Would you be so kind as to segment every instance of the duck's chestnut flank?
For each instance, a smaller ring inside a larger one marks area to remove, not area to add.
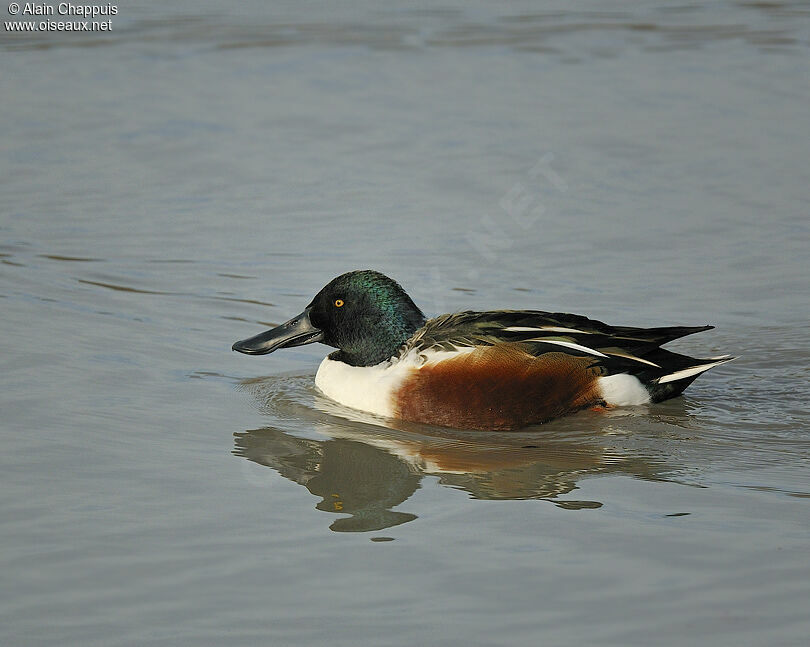
[[[603,402],[595,383],[600,374],[588,358],[571,356],[558,352],[546,353],[538,357],[523,351],[518,344],[511,343],[480,348],[434,364],[429,364],[420,369],[413,369],[395,396],[395,416],[404,420],[457,428],[503,430],[510,430],[549,420]]]
[[[562,313],[506,310],[452,313],[427,320],[400,285],[380,272],[364,270],[346,273],[332,280],[317,294],[302,313],[279,327],[234,344],[233,349],[250,354],[265,354],[281,348],[319,342],[338,348],[321,362],[315,383],[326,395],[347,406],[388,417],[455,428],[505,430],[542,422],[597,404],[634,406],[676,397],[702,372],[733,359],[727,356],[698,359],[665,350],[660,345],[683,336],[710,329],[712,326],[644,328],[612,326],[580,316]]]

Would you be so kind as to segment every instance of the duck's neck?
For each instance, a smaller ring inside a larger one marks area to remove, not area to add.
[[[378,321],[369,326],[367,331],[358,330],[358,334],[348,343],[341,344],[341,349],[329,355],[330,359],[340,361],[352,366],[363,367],[374,366],[388,360],[397,354],[401,347],[417,330],[423,326],[426,320],[423,314],[416,310],[394,318],[387,317],[384,322]]]

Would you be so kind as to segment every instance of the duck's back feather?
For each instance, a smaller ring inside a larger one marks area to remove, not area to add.
[[[403,354],[413,350],[422,351],[430,349],[445,350],[467,346],[490,345],[507,342],[530,342],[542,339],[561,339],[579,343],[595,350],[612,346],[631,351],[654,348],[678,338],[714,328],[710,326],[687,327],[683,326],[648,328],[620,326],[611,326],[600,321],[578,315],[537,311],[498,310],[481,312],[467,311],[442,315],[429,320],[406,342]]]
[[[592,357],[608,372],[648,373],[650,380],[665,374],[671,369],[685,368],[681,363],[695,360],[659,349],[662,344],[692,334],[714,328],[710,326],[687,327],[683,326],[647,328],[608,325],[600,321],[577,315],[539,311],[523,311],[502,310],[479,312],[467,311],[443,315],[429,320],[403,346],[400,356],[416,353],[422,354],[432,351],[449,351],[478,346],[491,346],[505,343],[518,344],[527,352],[537,357],[550,352],[562,352],[579,357]]]

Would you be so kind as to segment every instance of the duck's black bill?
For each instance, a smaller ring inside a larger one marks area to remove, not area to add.
[[[270,353],[278,349],[305,345],[323,340],[323,332],[312,324],[310,317],[310,311],[308,307],[304,312],[283,324],[277,327],[247,339],[236,342],[232,347],[233,351],[254,355],[261,355]]]

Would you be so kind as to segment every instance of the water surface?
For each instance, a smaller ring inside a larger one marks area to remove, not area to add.
[[[810,632],[808,349],[808,136],[810,13],[804,3],[523,3],[357,4],[241,3],[237,9],[182,1],[120,6],[111,34],[0,34],[0,338],[2,342],[0,386],[0,643],[11,645],[430,644],[799,645]],[[681,398],[651,407],[582,413],[515,434],[473,433],[397,424],[344,410],[317,393],[312,379],[326,348],[315,344],[255,359],[229,352],[231,343],[294,316],[333,275],[368,266],[396,277],[429,315],[460,309],[527,308],[577,312],[622,325],[716,325],[716,329],[670,346],[697,355],[732,353],[741,358],[700,378]]]

